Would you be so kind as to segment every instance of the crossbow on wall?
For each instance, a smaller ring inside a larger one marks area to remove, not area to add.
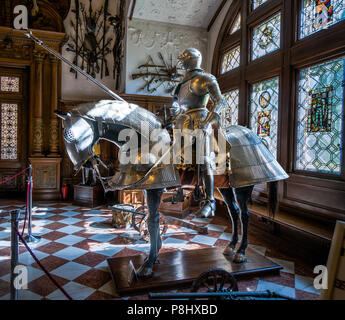
[[[147,92],[151,94],[155,92],[162,86],[164,87],[164,91],[168,94],[174,95],[174,90],[178,83],[182,80],[183,74],[178,71],[183,70],[175,65],[174,66],[172,55],[170,55],[170,59],[165,59],[159,51],[158,56],[161,61],[161,64],[156,64],[150,55],[146,63],[138,67],[139,73],[132,74],[132,78],[133,80],[141,78],[145,81],[144,87],[139,88],[139,91]]]

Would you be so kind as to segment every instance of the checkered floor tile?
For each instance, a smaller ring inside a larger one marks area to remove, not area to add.
[[[33,233],[42,236],[41,242],[29,245],[40,261],[62,287],[76,300],[95,299],[116,299],[116,293],[108,270],[106,261],[109,257],[124,256],[131,256],[148,252],[149,246],[134,229],[116,229],[111,226],[112,213],[106,208],[91,209],[83,207],[74,206],[70,203],[56,202],[34,203],[33,218]],[[277,251],[274,244],[266,243],[249,234],[250,247],[260,254],[270,258],[284,268],[279,276],[266,276],[243,281],[239,281],[239,290],[244,291],[257,291],[270,290],[297,299],[319,299],[319,292],[313,288],[312,267],[292,257],[286,256]],[[210,219],[202,219],[189,216],[184,220],[208,227],[209,235],[199,235],[196,231],[176,226],[169,226],[168,231],[163,238],[163,245],[162,250],[190,250],[215,246],[224,247],[228,245],[231,238],[231,224],[228,219],[217,217]],[[27,289],[19,291],[19,299],[50,299],[55,300],[66,299],[63,295],[42,271],[22,244],[20,248],[19,262],[27,267],[29,283]],[[9,211],[24,206],[23,202],[0,200],[0,300],[9,299],[10,265],[10,234]],[[139,297],[130,297],[134,299]]]

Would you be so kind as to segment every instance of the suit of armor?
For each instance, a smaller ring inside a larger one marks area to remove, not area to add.
[[[202,58],[201,53],[196,49],[192,48],[186,50],[182,55],[178,57],[180,63],[186,71],[186,75],[176,89],[174,97],[174,101],[170,109],[171,120],[174,124],[174,129],[188,130],[202,129],[205,134],[205,155],[210,154],[210,143],[209,130],[213,124],[219,122],[221,111],[225,107],[226,103],[223,98],[218,85],[216,78],[212,75],[203,71],[201,67]],[[201,172],[205,189],[206,197],[202,207],[197,214],[203,217],[207,217],[214,214],[215,210],[214,185],[214,177],[211,163],[206,156],[204,164],[200,165]],[[209,112],[206,107],[211,97],[213,104],[213,108]]]

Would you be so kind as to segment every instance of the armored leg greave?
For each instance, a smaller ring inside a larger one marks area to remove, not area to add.
[[[202,208],[198,211],[197,215],[206,218],[210,216],[214,216],[216,207],[215,203],[214,192],[214,177],[213,172],[210,165],[206,164],[204,168],[204,170],[202,170],[202,176],[206,197],[206,198],[202,203]]]
[[[158,257],[159,251],[162,245],[160,234],[159,219],[159,211],[158,211],[162,194],[164,189],[153,189],[151,190],[146,190],[146,198],[149,211],[148,226],[150,237],[150,252],[148,257],[144,263],[139,269],[137,273],[138,277],[147,277],[152,275],[152,266],[156,261]]]

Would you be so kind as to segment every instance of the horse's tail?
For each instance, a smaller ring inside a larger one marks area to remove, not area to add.
[[[278,183],[279,182],[276,181],[268,183],[268,198],[269,216],[274,219],[277,208],[278,202]]]

